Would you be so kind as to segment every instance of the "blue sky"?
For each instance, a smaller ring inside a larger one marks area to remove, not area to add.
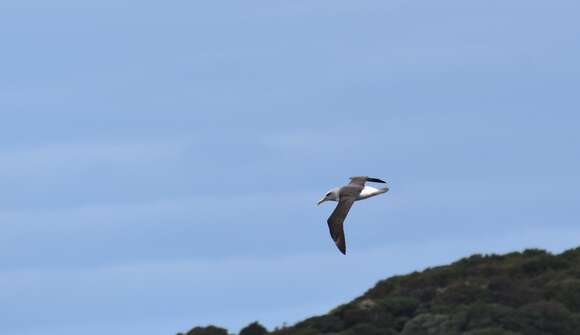
[[[503,252],[538,246],[556,252],[579,245],[580,155],[580,62],[580,4],[576,1],[335,1],[171,1],[4,1],[0,5],[0,115],[0,333],[15,335],[175,334],[197,325],[220,324],[233,332],[256,319],[270,328],[328,310],[360,294],[382,278],[445,263],[472,253]],[[384,196],[355,204],[346,224],[348,256],[339,254],[329,237],[325,221],[333,205],[314,206],[325,191],[361,173],[386,179],[392,190]]]

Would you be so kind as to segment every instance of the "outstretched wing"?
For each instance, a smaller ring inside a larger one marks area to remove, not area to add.
[[[346,197],[342,196],[338,204],[330,216],[327,221],[329,228],[330,234],[336,245],[341,252],[341,253],[346,254],[346,244],[343,226],[343,223],[351,207],[354,202],[356,197]]]

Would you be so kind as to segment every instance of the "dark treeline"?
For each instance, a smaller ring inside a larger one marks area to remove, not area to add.
[[[319,334],[348,335],[580,335],[580,247],[557,255],[553,255],[545,251],[534,249],[503,255],[475,255],[460,260],[450,265],[432,268],[402,276],[397,276],[381,281],[362,296],[346,304],[339,306],[325,315],[313,317],[291,326],[268,331],[256,321],[240,331],[240,335],[315,335]],[[193,328],[185,335],[228,335],[227,329],[211,326]]]

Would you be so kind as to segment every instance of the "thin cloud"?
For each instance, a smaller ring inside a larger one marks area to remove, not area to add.
[[[15,150],[0,152],[0,176],[7,177],[39,175],[46,176],[85,169],[92,166],[138,164],[149,163],[178,157],[187,148],[187,142],[176,140],[159,140],[157,141],[130,141],[108,142],[64,143],[25,148]]]

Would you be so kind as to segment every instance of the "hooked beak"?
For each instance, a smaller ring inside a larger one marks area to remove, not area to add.
[[[327,201],[326,197],[322,198],[322,199],[318,201],[317,206],[326,201]]]

